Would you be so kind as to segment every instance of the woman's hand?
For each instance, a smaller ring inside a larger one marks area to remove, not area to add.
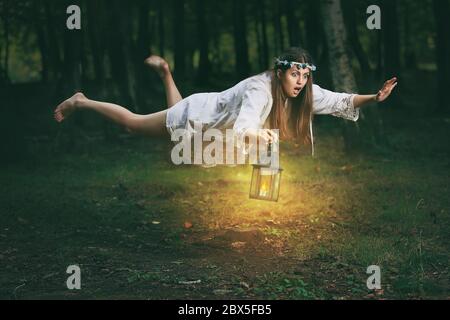
[[[391,93],[393,89],[397,86],[398,82],[396,77],[393,78],[385,82],[382,88],[377,94],[375,98],[376,102],[381,102],[387,99]]]
[[[249,128],[251,129],[247,129],[245,135],[251,137],[257,138],[260,141],[267,144],[268,143],[274,143],[278,141],[278,135],[274,130],[266,129],[259,129]]]

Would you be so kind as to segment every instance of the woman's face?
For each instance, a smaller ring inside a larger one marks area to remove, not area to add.
[[[308,68],[302,69],[298,69],[295,65],[289,69],[284,72],[281,70],[277,70],[277,75],[281,82],[282,87],[285,95],[290,98],[294,98],[298,96],[305,86],[310,76],[310,69]]]

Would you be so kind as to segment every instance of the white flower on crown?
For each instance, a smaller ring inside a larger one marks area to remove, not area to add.
[[[283,66],[291,68],[295,65],[299,66],[301,68],[308,68],[312,71],[316,71],[317,69],[318,68],[314,65],[307,63],[302,63],[289,61],[285,60],[281,60],[278,58],[276,58],[276,65],[281,66]]]

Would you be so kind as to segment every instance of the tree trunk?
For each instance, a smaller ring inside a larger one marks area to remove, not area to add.
[[[11,2],[7,1],[4,4],[3,21],[3,26],[5,42],[5,54],[3,64],[4,77],[7,82],[10,82],[9,73],[9,60],[10,48],[9,50],[10,42],[10,28],[9,7],[10,3]]]
[[[357,86],[351,64],[346,52],[347,42],[347,36],[344,24],[340,0],[327,0],[322,3],[322,10],[324,21],[325,36],[328,44],[330,64],[334,66],[331,70],[332,80],[336,92],[357,92]],[[349,151],[362,147],[363,138],[358,134],[363,133],[372,145],[385,142],[385,137],[383,133],[383,129],[382,120],[378,113],[377,108],[367,108],[364,113],[360,109],[361,128],[365,130],[360,130],[358,125],[349,121],[344,121],[344,138],[346,150]]]
[[[3,50],[2,46],[2,42],[0,42],[0,85],[2,85],[5,81],[4,76],[4,72],[3,67],[1,62],[2,60],[2,54]]]
[[[64,69],[63,76],[65,88],[66,96],[69,92],[71,93],[82,90],[81,73],[81,61],[82,39],[82,30],[69,30],[64,27]]]
[[[263,55],[262,50],[263,52],[262,43],[262,38],[261,29],[260,27],[261,23],[259,20],[258,12],[257,7],[255,11],[257,13],[255,17],[254,22],[256,38],[256,42],[258,50],[258,66],[261,71],[265,68],[263,60]],[[255,4],[258,5],[258,3]]]
[[[315,0],[306,0],[305,5],[305,10],[307,13],[305,19],[305,26],[306,30],[305,35],[307,48],[315,64],[318,65],[318,69],[315,75],[315,80],[320,81],[323,85],[327,85],[331,86],[331,69],[329,66],[329,61],[327,45],[325,39],[322,20],[323,20],[320,8],[320,3]]]
[[[381,13],[382,26],[381,30],[383,41],[384,70],[383,71],[384,79],[390,79],[394,76],[401,77],[400,50],[400,43],[398,25],[397,1],[387,0],[381,0]],[[396,91],[394,90],[389,99],[389,100],[384,103],[387,106],[395,106],[400,109],[401,104]]]
[[[259,17],[261,24],[261,34],[262,46],[262,50],[260,54],[262,58],[263,69],[265,69],[269,67],[269,50],[268,41],[267,30],[266,9],[266,1],[264,0],[260,0],[257,8]]]
[[[436,44],[437,42],[436,51],[437,70],[438,90],[438,110],[445,113],[450,113],[450,105],[448,95],[448,89],[450,85],[450,45],[448,41],[448,38],[450,34],[450,24],[449,20],[450,10],[448,1],[444,0],[433,0],[433,6],[436,23]]]
[[[264,67],[263,57],[262,50],[263,52],[262,38],[261,27],[260,29],[261,22],[259,16],[259,11],[258,7],[259,5],[259,1],[255,0],[253,1],[252,2],[252,6],[251,10],[254,14],[254,24],[253,24],[257,42],[257,49],[258,55],[257,53],[258,65],[259,69],[262,70],[266,67]]]
[[[381,9],[382,31],[384,46],[384,55],[385,59],[384,74],[385,78],[389,78],[395,75],[399,75],[400,71],[400,51],[399,34],[397,16],[398,18],[397,7],[397,2],[390,0],[381,0],[382,7]]]
[[[136,72],[136,81],[137,79],[136,87],[137,101],[141,111],[150,112],[150,110],[146,106],[147,95],[150,84],[152,82],[149,76],[149,70],[144,67],[143,60],[151,54],[151,41],[153,37],[150,36],[150,23],[149,18],[150,4],[149,0],[140,0],[137,5],[138,13],[138,34],[136,42],[134,45],[136,52],[134,58],[134,65]]]
[[[353,72],[347,53],[346,46],[347,41],[342,12],[340,6],[340,0],[323,0],[322,11],[324,22],[324,27],[330,58],[333,62],[334,67],[333,69],[332,78],[335,89],[339,91],[353,92],[357,91],[357,87]]]
[[[204,84],[208,82],[210,66],[209,56],[209,37],[208,26],[206,20],[206,14],[207,10],[206,6],[208,2],[204,0],[197,0],[197,24],[199,37],[198,38],[198,46],[200,50],[199,65],[197,77],[198,84]]]
[[[385,65],[384,48],[383,35],[381,30],[376,30],[377,36],[377,65],[376,70],[377,70],[376,74],[378,75],[378,80],[381,81],[384,79],[384,63]]]
[[[309,51],[315,60],[319,58],[319,51],[318,49],[322,33],[321,32],[322,25],[321,27],[319,20],[320,15],[319,2],[315,0],[306,0],[306,10],[307,14],[305,18],[306,36],[306,44]]]
[[[186,62],[185,58],[186,56],[185,39],[185,33],[184,35],[185,27],[185,20],[184,16],[185,10],[184,11],[185,0],[173,0],[173,18],[172,16],[173,30],[174,52],[175,72],[174,70],[176,76],[182,79],[185,77],[186,66]]]
[[[292,47],[293,46],[297,46],[295,47],[301,46],[301,39],[299,25],[299,19],[295,16],[296,2],[297,1],[291,0],[286,0],[286,13],[288,28],[289,45]]]
[[[138,35],[135,46],[137,50],[138,59],[142,60],[137,62],[138,66],[142,67],[143,60],[147,57],[150,53],[150,44],[151,38],[150,40],[149,18],[150,4],[149,0],[140,0],[138,4],[138,13],[139,17],[138,24]]]
[[[89,67],[88,51],[87,49],[89,45],[89,36],[86,31],[87,30],[82,30],[81,35],[81,44],[82,48],[80,49],[81,65],[81,78],[82,86],[85,87],[88,82],[88,73],[87,71]],[[91,0],[80,0],[80,8],[87,8],[87,3]]]
[[[242,79],[248,76],[250,72],[250,69],[248,53],[247,32],[246,27],[246,3],[238,0],[233,0],[233,14],[234,36],[234,43],[236,59],[236,70],[238,79]]]
[[[221,53],[220,38],[220,30],[217,29],[219,28],[212,28],[211,33],[212,31],[212,36],[211,43],[212,41],[211,60],[211,65],[214,73],[222,74],[223,72],[223,65]]]
[[[34,26],[37,34],[38,45],[41,57],[41,68],[42,66],[41,74],[41,78],[44,83],[47,83],[50,79],[50,73],[49,69],[50,67],[48,42],[47,35],[44,28],[44,22],[42,8],[42,1],[35,1],[33,8],[36,15],[36,18],[34,22]]]
[[[159,48],[159,52],[160,56],[164,57],[165,55],[165,38],[164,17],[164,6],[163,1],[159,0],[158,3],[158,34],[159,44],[158,42]]]
[[[100,99],[104,99],[106,95],[105,81],[106,73],[104,62],[105,54],[105,45],[102,39],[101,33],[99,29],[99,25],[103,25],[98,21],[104,21],[103,8],[100,7],[100,3],[96,1],[88,1],[87,10],[88,27],[87,30],[89,38],[93,61],[93,65],[95,82],[98,83]]]
[[[61,18],[57,17],[53,14],[54,2],[53,0],[44,0],[45,23],[45,27],[47,34],[48,44],[49,64],[49,68],[52,72],[52,79],[60,79],[64,68],[63,65],[63,61],[61,53],[61,47],[62,49],[61,41],[62,37],[58,36],[57,31],[58,30],[57,26],[64,23],[64,16]]]
[[[284,34],[281,22],[281,16],[282,14],[281,5],[280,1],[274,1],[272,6],[273,12],[272,17],[273,21],[274,33],[274,42],[276,54],[277,55],[281,54],[281,51],[284,50]]]
[[[129,51],[132,50],[132,43],[130,40],[131,29],[130,31],[130,18],[129,5],[117,0],[110,1],[111,13],[109,17],[109,22],[110,30],[115,30],[108,35],[108,53],[112,71],[114,82],[118,84],[118,88],[125,105],[137,112],[139,110],[136,101],[135,89],[136,89],[134,64],[130,60],[132,56]]]
[[[82,38],[84,29],[78,30],[70,30],[65,27],[66,20],[68,16],[65,13],[67,7],[73,4],[78,5],[81,9],[80,1],[74,1],[64,0],[53,5],[55,12],[64,12],[64,14],[56,18],[52,25],[53,29],[58,23],[62,23],[64,27],[61,29],[63,56],[56,93],[62,93],[63,97],[67,98],[78,92],[83,91],[82,72]],[[78,113],[74,115],[74,120],[67,124],[67,137],[68,141],[61,143],[67,151],[71,151],[75,150],[79,147],[83,137],[80,129],[83,125],[85,117],[85,113]]]
[[[411,3],[408,1],[403,1],[404,23],[404,40],[405,38],[404,47],[404,61],[406,69],[413,70],[417,69],[417,60],[415,50],[415,46],[411,30],[411,15],[410,17],[411,9]]]
[[[347,53],[346,46],[347,40],[340,0],[324,0],[321,4],[322,13],[325,35],[329,52],[330,65],[334,66],[331,71],[331,76],[335,91],[340,92],[357,92],[357,87],[356,82]],[[344,138],[346,150],[349,151],[355,149],[357,142],[356,138],[359,131],[357,126],[353,123],[345,121],[343,126],[344,130]]]
[[[363,48],[359,39],[357,28],[357,22],[355,18],[355,9],[357,6],[356,0],[344,0],[342,3],[343,7],[344,21],[346,22],[346,26],[348,33],[348,39],[353,51],[360,66],[363,75],[370,75],[370,68],[367,56],[363,49]]]
[[[141,112],[141,106],[138,99],[138,85],[137,81],[138,77],[138,70],[142,70],[142,67],[137,70],[137,63],[142,66],[144,58],[138,58],[137,49],[133,39],[133,23],[136,19],[132,4],[121,1],[119,1],[120,3],[116,17],[121,17],[118,19],[123,19],[122,35],[123,42],[125,69],[128,78],[127,89],[131,98],[131,103],[130,107],[134,109],[137,112]],[[145,41],[142,45],[145,45]],[[137,60],[141,60],[138,63]]]
[[[87,30],[92,54],[93,62],[94,77],[97,91],[96,94],[96,98],[103,101],[114,100],[118,98],[118,97],[111,96],[111,92],[108,92],[107,87],[107,82],[106,80],[108,67],[106,63],[106,55],[107,45],[103,39],[104,30],[100,27],[107,23],[105,5],[97,1],[88,1],[87,6],[87,15],[88,23]],[[113,141],[117,139],[117,128],[109,121],[101,117],[101,122],[104,138],[109,141]]]

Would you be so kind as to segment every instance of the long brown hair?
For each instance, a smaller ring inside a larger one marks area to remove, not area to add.
[[[311,137],[309,127],[312,120],[313,96],[312,86],[313,82],[312,71],[306,85],[296,98],[285,98],[280,80],[277,76],[277,70],[284,72],[291,67],[282,65],[276,65],[272,71],[272,87],[273,105],[270,114],[270,127],[273,129],[279,129],[280,138],[286,140],[294,139],[300,144],[311,145]],[[283,53],[278,59],[296,62],[313,64],[312,60],[308,52],[301,48],[297,47],[292,47]],[[286,113],[285,103],[290,103],[291,109],[290,115]],[[289,127],[293,128],[294,135]]]

